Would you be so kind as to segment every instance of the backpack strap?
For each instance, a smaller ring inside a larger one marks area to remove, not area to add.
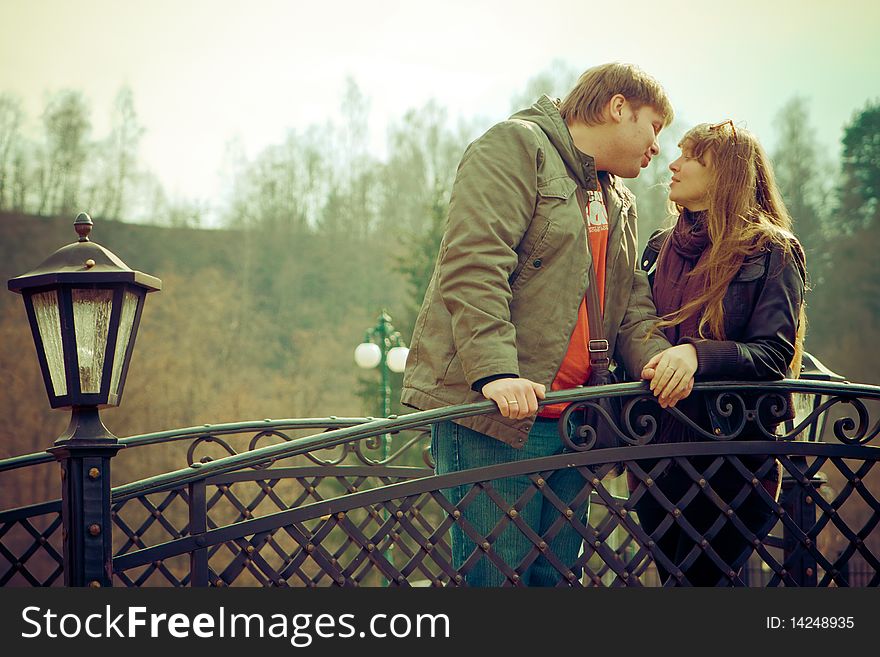
[[[588,287],[585,299],[587,312],[590,337],[588,348],[591,368],[595,370],[608,370],[610,365],[609,341],[605,337],[602,311],[598,293],[598,283],[594,264],[592,261],[588,267]],[[583,190],[578,184],[576,191],[578,203],[587,233],[587,247],[592,259],[592,254],[589,236],[589,221],[586,214],[586,202]]]

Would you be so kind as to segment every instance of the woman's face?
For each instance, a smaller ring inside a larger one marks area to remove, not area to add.
[[[670,200],[692,211],[704,210],[708,208],[708,191],[713,173],[710,152],[703,153],[702,162],[695,158],[688,144],[683,144],[681,148],[681,155],[668,166],[672,173],[669,195]]]

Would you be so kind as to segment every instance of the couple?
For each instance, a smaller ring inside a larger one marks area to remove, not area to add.
[[[780,198],[767,157],[753,135],[729,122],[693,127],[680,141],[681,155],[673,163],[669,197],[680,213],[674,228],[654,234],[642,259],[636,258],[636,201],[620,179],[635,178],[659,151],[658,134],[673,121],[673,109],[660,84],[637,67],[614,63],[588,69],[560,104],[546,97],[484,133],[463,154],[453,188],[448,221],[433,275],[416,323],[404,380],[403,403],[424,410],[488,398],[497,404],[499,413],[440,423],[432,429],[432,449],[438,474],[563,453],[557,425],[565,405],[537,406],[546,392],[588,384],[597,348],[605,347],[633,378],[646,378],[661,407],[676,406],[710,432],[714,416],[705,398],[689,397],[695,376],[708,379],[782,379],[799,357],[805,275],[803,252],[791,232],[791,220]],[[568,523],[559,531],[548,531],[561,512],[539,493],[516,513],[539,537],[552,536],[549,547],[571,572],[562,572],[542,557],[517,568],[536,543],[512,524],[493,533],[504,511],[482,491],[462,515],[509,567],[506,576],[456,521],[452,530],[453,566],[464,569],[469,586],[550,586],[580,577],[577,560],[582,538]],[[654,546],[677,565],[694,545],[676,523],[660,526],[667,512],[650,495],[643,493],[636,506],[642,528],[657,539]],[[589,508],[582,475],[575,469],[559,469],[545,483],[572,511],[572,519],[584,522]],[[652,472],[656,487],[674,504],[693,484],[688,474],[675,464],[658,473],[652,462],[640,464]],[[755,493],[736,509],[753,534],[771,522],[767,505]],[[702,533],[716,521],[719,509],[713,502],[696,500],[685,508],[684,518]],[[737,531],[720,531],[711,547],[728,564],[749,549]],[[682,573],[690,584],[713,585],[723,576],[703,554]],[[663,412],[655,442],[678,442],[702,439]],[[525,476],[493,481],[494,490],[510,505],[535,484]],[[725,464],[709,478],[712,491],[738,493],[744,480],[734,468]],[[607,345],[590,341],[589,307],[600,307]],[[759,476],[766,489],[778,496],[779,470],[761,462]],[[457,505],[471,487],[462,485],[444,492]],[[661,578],[669,578],[665,559],[657,558]],[[596,280],[593,301],[586,303],[591,280]]]

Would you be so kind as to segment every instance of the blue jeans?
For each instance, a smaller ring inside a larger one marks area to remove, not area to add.
[[[558,433],[556,420],[537,418],[524,448],[517,450],[498,440],[450,421],[444,421],[432,426],[432,451],[438,475],[509,462],[544,457],[565,452]],[[568,579],[542,555],[528,565],[520,564],[535,545],[512,521],[491,544],[491,550],[519,575],[519,583],[529,586],[553,586],[580,577],[582,568],[575,565],[583,537],[566,521],[559,532],[548,543],[549,548],[572,574]],[[482,537],[488,537],[504,515],[523,493],[536,486],[527,475],[508,477],[491,481],[491,486],[508,505],[501,509],[483,490],[462,512],[462,518],[472,524]],[[491,587],[514,583],[499,570],[481,547],[468,537],[457,521],[451,528],[451,542],[453,565],[459,572],[474,554],[480,556],[476,564],[469,564],[464,576],[468,586]],[[585,501],[572,508],[572,501],[585,486],[585,479],[577,469],[561,469],[547,476],[546,484],[573,512],[571,520],[586,524],[589,510],[589,495],[583,495]],[[561,512],[537,491],[518,513],[519,517],[543,539],[545,534],[560,517]],[[474,485],[468,484],[442,490],[445,497],[457,506]]]

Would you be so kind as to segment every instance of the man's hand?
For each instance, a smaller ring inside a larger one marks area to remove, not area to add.
[[[505,378],[492,381],[484,386],[481,391],[484,396],[497,404],[502,416],[514,419],[523,419],[536,414],[538,409],[538,399],[544,399],[547,386],[522,378]]]
[[[667,349],[651,358],[642,371],[642,378],[651,381],[650,388],[657,398],[661,408],[674,407],[678,401],[687,397],[693,389],[694,381],[693,377],[698,365],[696,350],[691,344],[682,344]]]

